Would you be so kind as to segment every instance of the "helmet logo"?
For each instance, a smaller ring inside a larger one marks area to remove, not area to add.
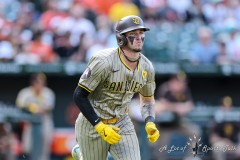
[[[140,22],[138,18],[132,18],[134,24],[140,24]]]

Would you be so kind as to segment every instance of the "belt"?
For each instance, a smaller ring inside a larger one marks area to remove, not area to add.
[[[102,119],[102,122],[105,124],[114,124],[118,122],[119,120],[119,118],[115,117],[114,118],[106,119]],[[129,111],[129,110],[128,108],[125,112],[127,115]]]
[[[106,119],[102,119],[102,122],[105,124],[113,124],[117,123],[119,119],[115,117],[114,118]]]

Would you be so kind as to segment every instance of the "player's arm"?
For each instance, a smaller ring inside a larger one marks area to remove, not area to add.
[[[150,62],[149,67],[144,73],[142,77],[147,79],[147,83],[141,88],[139,92],[140,96],[140,100],[141,112],[142,116],[146,123],[146,124],[145,128],[148,135],[148,138],[151,143],[156,142],[160,135],[160,134],[154,122],[155,118],[154,106],[155,102],[154,97],[154,92],[156,87],[155,80],[155,74],[154,69],[151,63]]]
[[[90,123],[94,126],[100,122],[101,121],[97,114],[95,112],[89,100],[88,99],[89,91],[88,91],[85,89],[79,86],[77,86],[74,92],[73,98],[75,103],[79,108],[82,113]]]
[[[141,112],[142,116],[146,123],[149,122],[154,122],[155,118],[155,114],[153,109],[155,102],[154,97],[150,96],[152,97],[145,97],[141,95],[140,96],[140,105],[142,108],[141,107]]]
[[[155,122],[154,124],[155,117],[154,108],[155,101],[153,96],[149,97],[145,97],[141,95],[140,96],[140,100],[141,112],[142,116],[144,119],[146,123],[145,129],[148,135],[148,138],[151,143],[152,143],[156,142],[160,135],[160,133],[156,127]]]

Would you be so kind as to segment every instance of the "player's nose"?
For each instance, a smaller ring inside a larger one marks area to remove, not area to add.
[[[141,39],[141,35],[140,34],[136,34],[135,37],[138,41],[139,40]]]

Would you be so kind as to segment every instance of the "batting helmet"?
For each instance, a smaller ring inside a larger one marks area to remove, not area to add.
[[[117,42],[120,47],[122,47],[126,45],[127,44],[127,40],[125,35],[124,34],[124,33],[138,29],[143,29],[145,31],[149,31],[150,29],[145,27],[143,21],[140,17],[132,15],[131,16],[127,16],[118,21],[118,23],[116,25],[116,30],[115,28],[116,34]]]

